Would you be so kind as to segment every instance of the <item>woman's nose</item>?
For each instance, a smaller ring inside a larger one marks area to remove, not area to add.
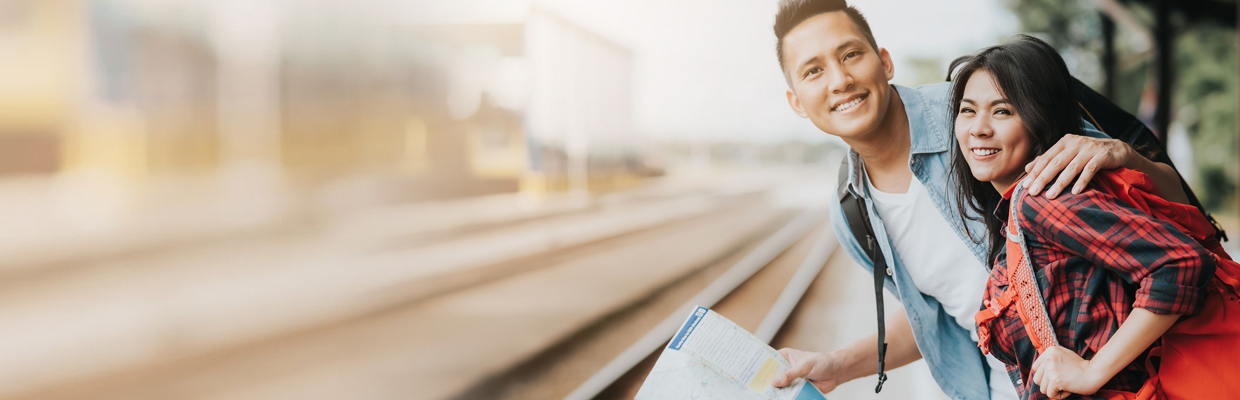
[[[986,117],[981,118],[976,118],[971,125],[969,131],[969,135],[977,137],[987,137],[991,136],[993,132]]]

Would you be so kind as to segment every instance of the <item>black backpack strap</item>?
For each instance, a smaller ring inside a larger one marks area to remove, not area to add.
[[[847,155],[840,166],[839,175],[839,195],[843,212],[852,233],[856,239],[865,249],[873,262],[873,274],[877,313],[877,327],[878,361],[877,365],[878,381],[875,392],[880,392],[887,378],[885,371],[885,354],[887,347],[885,340],[885,317],[883,295],[884,273],[891,274],[881,250],[878,246],[866,210],[865,200],[855,195],[847,186],[849,170]]]
[[[1089,87],[1074,78],[1073,83],[1084,118],[1092,123],[1101,131],[1111,137],[1127,143],[1151,160],[1169,165],[1177,171],[1182,187],[1189,200],[1190,205],[1197,207],[1216,229],[1216,238],[1223,242],[1228,240],[1226,233],[1211,214],[1207,212],[1171,160],[1164,147],[1154,134],[1144,123]]]

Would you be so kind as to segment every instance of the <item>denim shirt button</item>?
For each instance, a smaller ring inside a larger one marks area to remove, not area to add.
[[[886,273],[888,276],[892,276],[893,274],[893,270],[889,267],[887,268],[886,269]]]

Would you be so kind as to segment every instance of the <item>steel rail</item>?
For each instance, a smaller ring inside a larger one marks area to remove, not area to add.
[[[673,336],[687,314],[698,305],[710,307],[717,303],[790,248],[821,222],[824,211],[820,209],[810,209],[799,214],[701,291],[566,396],[564,400],[585,400],[592,399],[657,350]],[[836,246],[834,235],[823,234],[819,239],[778,299],[772,309],[783,316],[773,318],[769,312],[758,331],[774,330],[768,335],[772,337],[795,306]],[[803,279],[804,285],[796,282]],[[766,327],[777,324],[774,328]]]

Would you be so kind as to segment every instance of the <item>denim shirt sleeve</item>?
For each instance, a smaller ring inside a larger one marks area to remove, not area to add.
[[[1111,137],[1097,129],[1094,125],[1087,121],[1083,120],[1084,128],[1084,132],[1085,136],[1096,138],[1105,139],[1110,139]]]

